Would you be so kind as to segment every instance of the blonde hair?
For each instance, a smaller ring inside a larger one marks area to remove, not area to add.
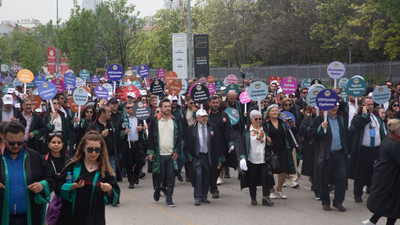
[[[390,119],[388,122],[388,129],[390,133],[399,134],[400,132],[400,119]]]
[[[75,154],[74,156],[67,165],[67,166],[73,163],[81,161],[84,159],[85,155],[84,149],[88,141],[95,141],[100,143],[101,145],[102,150],[97,160],[99,161],[99,170],[100,168],[102,178],[105,178],[107,171],[111,176],[115,175],[110,164],[109,159],[107,147],[105,142],[101,135],[96,131],[90,131],[84,135],[79,144]]]

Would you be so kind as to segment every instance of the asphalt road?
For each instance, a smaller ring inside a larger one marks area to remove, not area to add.
[[[121,188],[121,203],[118,207],[106,206],[106,218],[107,224],[115,225],[136,224],[169,224],[173,225],[182,224],[252,224],[293,225],[304,224],[311,225],[315,224],[344,225],[356,225],[369,218],[371,214],[366,207],[366,200],[367,196],[363,195],[364,203],[354,203],[352,191],[353,183],[349,179],[349,189],[346,194],[346,198],[343,204],[347,210],[346,212],[341,212],[333,208],[330,212],[322,210],[321,202],[314,199],[314,194],[310,190],[310,184],[307,177],[303,176],[299,178],[300,189],[295,189],[288,187],[284,188],[284,192],[289,196],[286,200],[278,199],[274,200],[275,207],[266,207],[261,205],[261,187],[258,187],[257,198],[258,202],[258,206],[251,206],[250,201],[249,192],[247,188],[241,191],[237,177],[237,173],[231,170],[232,179],[224,179],[224,184],[219,186],[220,194],[220,198],[215,200],[209,195],[210,204],[201,203],[201,206],[194,206],[193,189],[190,183],[176,181],[176,185],[173,197],[176,207],[172,208],[165,206],[165,198],[163,194],[158,203],[153,200],[153,192],[151,175],[147,174],[134,189],[128,189],[128,183],[125,178],[119,184]],[[385,224],[387,219],[381,219],[380,224]]]

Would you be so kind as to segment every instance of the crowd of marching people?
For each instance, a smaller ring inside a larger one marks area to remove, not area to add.
[[[337,104],[325,113],[307,103],[308,87],[299,87],[294,94],[283,94],[278,81],[266,82],[269,94],[258,102],[241,103],[238,96],[249,87],[253,81],[243,76],[242,85],[238,91],[223,86],[219,91],[209,96],[206,102],[199,105],[188,90],[182,95],[172,96],[167,94],[168,84],[161,94],[155,95],[147,88],[140,89],[139,96],[130,93],[123,100],[113,93],[108,99],[96,98],[92,88],[89,101],[82,109],[79,116],[71,109],[72,93],[67,91],[58,94],[49,101],[41,101],[39,108],[34,106],[32,95],[23,94],[21,87],[10,88],[3,93],[0,117],[0,127],[2,150],[0,166],[0,192],[1,224],[71,224],[105,224],[105,205],[118,206],[120,191],[118,183],[126,177],[130,189],[134,189],[146,175],[153,180],[153,199],[159,202],[161,194],[165,195],[167,206],[174,207],[173,197],[176,178],[181,182],[192,182],[195,206],[210,203],[209,194],[213,200],[221,197],[218,185],[223,183],[223,179],[230,178],[230,171],[239,169],[240,188],[249,188],[251,205],[257,205],[257,186],[262,186],[261,205],[273,207],[276,199],[290,199],[283,187],[299,188],[298,179],[301,175],[308,177],[315,199],[321,202],[323,210],[332,211],[331,206],[340,211],[347,211],[343,204],[348,186],[348,179],[354,180],[352,197],[357,204],[367,200],[367,206],[373,215],[362,224],[376,224],[380,217],[387,217],[387,224],[394,224],[400,216],[400,179],[400,113],[399,109],[400,83],[387,82],[376,86],[386,86],[391,92],[391,100],[384,104],[377,104],[371,96],[375,87],[368,87],[361,97],[342,97],[340,88],[333,89],[339,97]],[[135,107],[139,104],[149,107],[151,116],[146,119],[137,119]],[[234,109],[239,119],[233,123],[231,115],[225,112],[228,107]],[[188,81],[188,87],[198,83],[195,77]],[[283,117],[282,112],[290,112],[293,117]],[[335,192],[332,201],[329,192]]]

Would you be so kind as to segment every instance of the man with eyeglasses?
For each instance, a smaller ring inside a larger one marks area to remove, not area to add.
[[[0,189],[3,189],[0,193],[0,211],[3,224],[17,225],[22,224],[43,224],[43,214],[51,192],[53,191],[56,177],[50,163],[46,161],[39,153],[26,147],[24,139],[25,133],[25,127],[20,123],[16,121],[12,121],[7,124],[4,129],[4,141],[5,147],[3,147],[0,163]]]
[[[21,104],[22,108],[22,113],[27,122],[27,127],[26,125],[25,132],[24,141],[26,141],[28,147],[37,151],[42,154],[45,154],[45,152],[42,152],[44,145],[43,147],[43,142],[38,139],[41,139],[47,132],[47,127],[44,121],[43,117],[40,116],[32,111],[32,100],[28,99],[24,99]]]
[[[354,179],[354,199],[357,204],[363,202],[362,198],[363,192],[363,187],[367,185],[367,191],[371,184],[374,163],[379,159],[379,151],[380,145],[386,135],[384,131],[385,127],[382,122],[381,118],[373,113],[374,107],[374,102],[372,97],[366,96],[362,99],[362,110],[354,116],[351,122],[350,130],[353,134],[352,139],[352,150],[349,162],[349,178]]]
[[[301,98],[297,99],[295,103],[297,105],[300,107],[303,107],[303,103],[306,102],[307,97],[308,93],[308,88],[302,88],[300,94],[301,92]]]
[[[143,131],[147,128],[142,120],[137,119],[133,111],[134,102],[130,100],[125,105],[125,113],[124,117],[119,120],[117,127],[120,137],[120,147],[123,157],[123,164],[126,169],[129,185],[129,189],[134,189],[135,184],[139,184],[139,176],[142,168],[145,164],[145,156],[143,142],[144,142],[143,135]]]

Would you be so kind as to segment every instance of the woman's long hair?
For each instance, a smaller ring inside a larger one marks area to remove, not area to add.
[[[46,140],[45,151],[47,155],[46,156],[46,160],[47,158],[47,157],[51,155],[51,151],[49,147],[48,146],[50,142],[51,142],[53,138],[57,137],[61,139],[63,146],[60,152],[61,156],[65,156],[66,153],[65,148],[66,146],[64,142],[64,136],[60,133],[56,133],[52,134],[49,134]]]
[[[90,109],[94,110],[93,111],[92,117],[92,121],[95,121],[96,117],[96,111],[94,105],[88,105],[90,106],[86,106],[82,111],[81,116],[82,119],[86,119],[86,111],[88,111]]]
[[[109,159],[107,147],[105,141],[97,131],[89,131],[89,132],[85,134],[81,140],[75,153],[74,157],[68,162],[67,166],[71,164],[76,162],[80,162],[84,159],[85,155],[84,149],[88,141],[95,141],[100,143],[101,145],[102,150],[97,160],[99,163],[99,168],[101,172],[102,178],[105,178],[107,171],[111,176],[115,175],[110,164]]]

